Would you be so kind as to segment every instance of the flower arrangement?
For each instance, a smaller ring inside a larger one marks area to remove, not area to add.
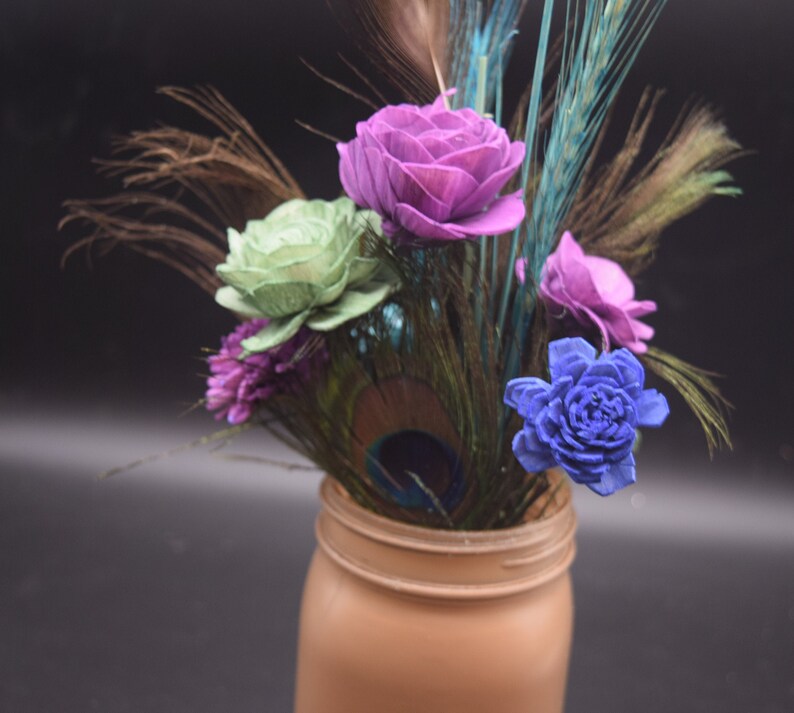
[[[729,441],[722,398],[709,374],[649,344],[655,331],[641,320],[658,309],[654,300],[635,300],[635,279],[652,261],[663,229],[713,196],[739,193],[721,166],[740,150],[708,108],[687,111],[647,164],[636,165],[660,95],[646,92],[617,154],[603,157],[600,138],[624,76],[663,5],[663,0],[594,0],[579,6],[555,51],[551,35],[553,0],[545,0],[533,76],[511,122],[504,122],[503,78],[524,4],[521,0],[411,2],[364,3],[368,44],[379,66],[387,65],[401,99],[388,103],[372,86],[371,116],[350,129],[350,139],[337,142],[340,197],[330,201],[309,199],[274,153],[215,89],[166,89],[162,92],[199,113],[221,133],[212,137],[169,127],[134,133],[120,142],[127,156],[103,163],[124,178],[125,190],[111,199],[69,202],[66,222],[80,220],[92,230],[68,251],[96,243],[121,244],[158,258],[190,278],[240,321],[210,359],[205,406],[235,428],[262,424],[336,479],[360,505],[389,517],[431,527],[486,529],[513,526],[555,496],[547,471],[556,467],[602,496],[635,482],[636,429],[661,426],[669,413],[665,395],[645,387],[646,371],[680,393],[702,423],[710,450]]]

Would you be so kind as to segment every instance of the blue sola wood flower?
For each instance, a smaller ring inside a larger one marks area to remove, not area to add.
[[[527,472],[537,472],[560,464],[575,482],[584,484],[600,495],[609,495],[635,481],[635,462],[632,453],[637,427],[659,427],[670,413],[666,398],[656,390],[643,390],[645,373],[642,365],[630,351],[623,348],[597,356],[596,350],[582,338],[566,338],[549,343],[549,365],[551,384],[531,376],[508,381],[504,399],[526,421],[513,440],[513,452]]]

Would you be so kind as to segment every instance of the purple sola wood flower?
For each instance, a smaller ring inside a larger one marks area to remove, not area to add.
[[[498,194],[522,163],[525,152],[524,142],[510,140],[504,129],[470,109],[447,110],[442,95],[431,105],[419,106],[406,104],[387,106],[356,126],[356,138],[349,142],[337,144],[340,157],[340,179],[347,194],[359,205],[372,209],[382,217],[383,233],[402,243],[457,240],[510,232],[524,219],[525,209],[521,191],[498,198]]]
[[[314,350],[308,355],[301,354],[312,334],[309,329],[302,329],[288,341],[272,349],[240,358],[243,353],[242,341],[256,334],[267,325],[268,319],[254,319],[240,325],[230,334],[222,338],[220,352],[207,358],[211,374],[207,381],[206,404],[207,410],[216,411],[217,420],[225,418],[232,425],[240,424],[248,420],[257,407],[274,395],[294,392],[301,384],[305,383],[321,364],[327,360],[327,353],[324,348]]]
[[[548,320],[552,329],[567,335],[583,334],[588,337],[598,329],[604,349],[608,350],[613,346],[622,346],[638,354],[648,351],[644,341],[653,337],[654,329],[638,319],[657,310],[656,303],[650,300],[636,301],[634,283],[617,262],[598,256],[586,255],[570,232],[564,232],[557,249],[546,259],[539,288],[539,296],[547,309]],[[526,258],[516,262],[516,274],[522,284],[525,280]]]
[[[507,383],[504,401],[526,420],[513,441],[513,452],[527,472],[537,472],[560,464],[575,482],[584,484],[600,495],[609,495],[635,481],[635,462],[632,453],[637,427],[660,427],[670,412],[665,397],[655,390],[644,390],[644,368],[629,350],[621,349],[596,356],[596,349],[579,337],[558,340],[549,344],[549,365],[551,384],[533,376],[515,379]]]

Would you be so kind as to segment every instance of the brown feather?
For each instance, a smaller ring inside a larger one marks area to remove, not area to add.
[[[160,92],[192,109],[222,132],[219,136],[211,137],[172,127],[135,132],[116,141],[116,153],[130,153],[129,157],[98,161],[106,175],[121,177],[125,190],[111,198],[66,201],[67,214],[58,227],[77,221],[89,229],[89,235],[73,244],[65,253],[64,260],[78,249],[102,242],[107,250],[118,244],[124,244],[177,269],[212,295],[220,284],[213,270],[226,256],[226,227],[242,229],[248,220],[263,217],[281,202],[305,195],[284,166],[243,117],[213,88],[186,89],[164,88]],[[194,205],[202,206],[202,214],[194,209]]]
[[[368,46],[365,50],[370,59],[397,87],[404,95],[406,99],[415,103],[424,103],[431,100],[445,89],[445,79],[447,72],[447,39],[449,31],[449,4],[444,0],[360,0],[356,7],[357,15],[367,41]]]

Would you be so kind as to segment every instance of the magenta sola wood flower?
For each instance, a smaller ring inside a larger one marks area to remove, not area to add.
[[[524,142],[510,140],[504,129],[470,109],[447,110],[441,95],[433,104],[424,106],[404,104],[384,107],[366,121],[356,124],[356,139],[337,145],[340,157],[340,180],[347,194],[359,205],[372,209],[383,218],[383,231],[398,242],[410,243],[419,238],[425,244],[437,240],[449,241],[503,233],[513,230],[525,217],[525,209],[521,191],[501,197],[496,197],[521,164],[525,153]]]
[[[549,366],[551,384],[535,377],[524,377],[508,381],[504,401],[524,419],[524,424],[513,440],[513,453],[527,472],[538,472],[560,464],[575,482],[584,484],[600,495],[609,495],[635,481],[635,464],[632,450],[636,437],[636,427],[660,427],[670,412],[665,397],[654,389],[644,390],[644,368],[630,351],[621,349],[596,356],[596,350],[581,337],[556,340],[549,344]]]
[[[312,335],[310,330],[302,329],[290,340],[270,350],[249,355],[240,360],[243,350],[242,341],[258,333],[269,321],[265,319],[254,319],[240,325],[230,334],[222,338],[220,352],[207,358],[211,374],[207,381],[206,406],[208,410],[217,411],[216,419],[225,418],[231,424],[236,425],[247,421],[259,405],[275,395],[294,392],[309,379],[319,366],[327,360],[325,348],[306,350],[306,356],[301,353],[307,346],[307,342]]]
[[[633,282],[620,265],[606,258],[586,255],[570,232],[565,232],[556,250],[546,259],[539,289],[539,295],[547,309],[547,315],[552,326],[569,335],[598,329],[605,350],[609,350],[613,345],[627,348],[636,353],[647,352],[645,341],[653,337],[654,329],[637,319],[656,311],[656,303],[648,300],[636,302]],[[520,259],[515,266],[519,281],[524,282],[526,261]]]

